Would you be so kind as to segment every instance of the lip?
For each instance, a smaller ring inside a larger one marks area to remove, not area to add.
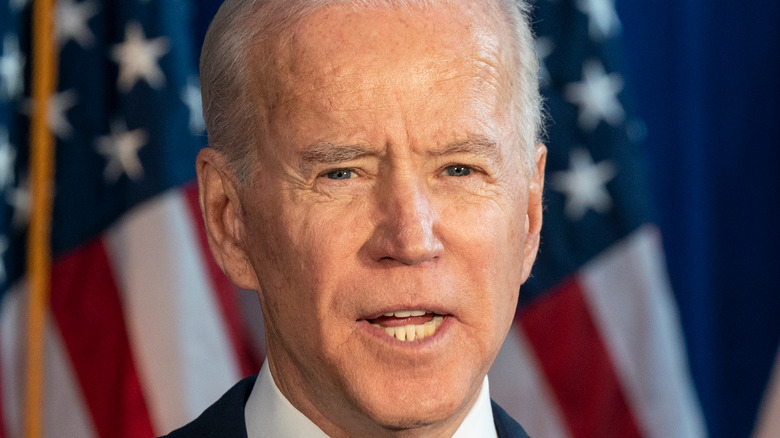
[[[358,321],[363,320],[372,320],[380,317],[387,313],[393,312],[404,311],[425,310],[426,312],[444,316],[452,316],[452,313],[440,305],[420,305],[418,306],[404,306],[388,307],[358,319]]]

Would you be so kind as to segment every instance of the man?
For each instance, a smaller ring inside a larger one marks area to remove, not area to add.
[[[212,254],[235,285],[258,292],[266,327],[267,359],[258,377],[242,381],[195,421],[170,436],[490,437],[527,435],[496,405],[491,405],[486,375],[512,323],[520,286],[528,277],[538,248],[545,149],[538,141],[541,122],[536,60],[524,7],[512,1],[436,0],[227,0],[215,18],[205,42],[201,62],[204,106],[211,144],[197,158],[200,199]]]

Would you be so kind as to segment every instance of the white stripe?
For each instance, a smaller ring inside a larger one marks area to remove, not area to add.
[[[547,384],[531,348],[523,335],[519,326],[515,325],[510,331],[489,373],[491,397],[513,417],[533,437],[558,438],[567,438],[571,436],[566,427],[559,409],[551,390]]]
[[[191,216],[181,193],[175,189],[134,210],[108,233],[109,256],[113,261],[124,304],[130,339],[155,432],[159,434],[166,433],[193,419],[212,403],[240,377],[237,364],[207,272],[202,259]]]
[[[616,372],[641,429],[649,437],[660,438],[687,437],[706,437],[706,429],[690,377],[679,318],[665,270],[665,263],[660,246],[660,235],[655,227],[645,226],[588,264],[581,273],[584,292],[596,325],[616,368]]]
[[[97,436],[91,417],[61,337],[50,314],[46,324],[44,405],[43,407],[44,419],[43,435],[47,437],[80,437],[89,438]],[[24,405],[25,357],[26,332],[23,328],[26,323],[25,318],[27,290],[23,285],[7,292],[0,317],[2,338],[1,345],[3,380],[3,404],[7,431],[10,437],[21,437],[24,417],[22,411]]]
[[[22,429],[24,398],[25,365],[24,358],[27,332],[23,329],[24,319],[24,310],[26,306],[26,288],[16,287],[7,291],[2,301],[0,311],[0,371],[2,375],[2,400],[5,425],[9,438],[18,438],[22,436]]]
[[[773,373],[767,388],[764,399],[762,403],[757,425],[752,436],[754,438],[775,438],[780,437],[780,348],[776,357]]]

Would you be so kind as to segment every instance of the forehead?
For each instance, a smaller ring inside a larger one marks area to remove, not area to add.
[[[468,57],[490,59],[496,57],[499,51],[501,34],[496,29],[503,29],[501,17],[492,9],[486,6],[492,2],[454,1],[450,2],[435,2],[428,6],[361,6],[342,4],[331,5],[318,10],[294,27],[286,49],[279,54],[284,61],[280,67],[288,73],[304,73],[312,60],[336,65],[341,64],[346,60],[361,59],[365,61],[393,63],[421,56],[436,56],[442,59]]]
[[[296,25],[282,41],[273,59],[274,87],[267,96],[270,122],[280,119],[287,123],[291,117],[337,118],[346,117],[353,119],[368,115],[373,110],[405,111],[408,116],[423,117],[423,113],[409,114],[440,106],[480,113],[487,112],[484,108],[465,108],[469,105],[496,107],[499,100],[508,101],[510,81],[507,74],[509,38],[502,15],[486,5],[492,2],[449,1],[423,7],[365,6],[335,5],[320,9]]]

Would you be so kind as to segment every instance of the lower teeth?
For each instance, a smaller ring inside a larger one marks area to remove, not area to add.
[[[383,327],[378,324],[371,324],[376,327],[381,328],[390,336],[395,338],[401,341],[410,342],[423,339],[434,334],[443,321],[444,316],[436,315],[428,322],[418,325],[409,325],[394,327]]]

